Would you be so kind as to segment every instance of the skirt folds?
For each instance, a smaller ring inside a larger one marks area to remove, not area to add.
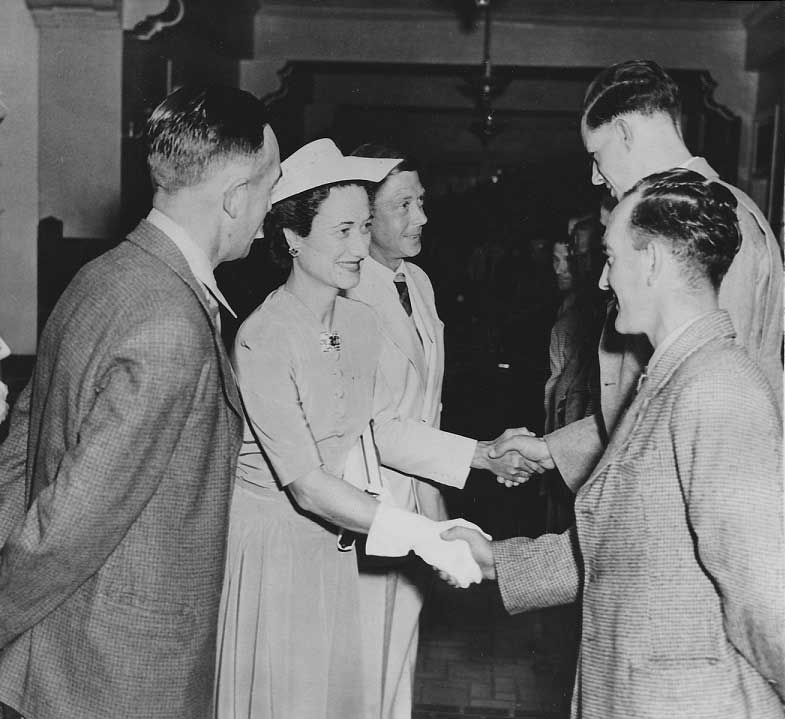
[[[354,552],[338,552],[335,533],[296,512],[284,494],[237,481],[231,508],[225,576],[219,615],[215,703],[215,716],[219,719],[345,719],[362,717],[364,702],[357,564]]]

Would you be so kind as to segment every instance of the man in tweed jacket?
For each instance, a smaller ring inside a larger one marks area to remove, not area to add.
[[[614,212],[607,234],[607,279],[618,299],[617,331],[627,334],[644,333],[655,349],[632,404],[625,413],[596,469],[577,493],[572,547],[544,571],[526,538],[490,543],[475,532],[450,530],[450,536],[469,538],[486,577],[497,579],[505,606],[511,613],[583,599],[582,638],[571,715],[591,719],[766,719],[785,716],[781,702],[785,694],[785,596],[782,473],[782,419],[777,400],[759,365],[734,341],[735,333],[727,312],[718,309],[716,290],[739,244],[734,197],[726,188],[681,168],[652,176],[637,184]]]
[[[153,114],[148,127],[155,208],[123,242],[81,270],[58,302],[42,335],[35,370],[14,411],[9,435],[0,452],[0,699],[28,719],[193,718],[209,716],[213,678],[216,617],[221,587],[229,500],[242,433],[242,413],[232,371],[220,338],[218,304],[224,301],[212,274],[219,263],[246,255],[269,206],[269,191],[279,175],[278,149],[261,103],[250,94],[231,88],[182,88],[166,99]]]

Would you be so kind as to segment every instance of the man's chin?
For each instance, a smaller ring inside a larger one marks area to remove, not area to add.
[[[419,241],[410,241],[407,245],[407,256],[412,257],[417,256],[421,251],[422,247],[422,243],[418,240]]]

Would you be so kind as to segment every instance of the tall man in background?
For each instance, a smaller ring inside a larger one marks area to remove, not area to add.
[[[423,206],[425,193],[415,161],[393,149],[368,143],[356,149],[353,155],[403,159],[371,193],[373,216],[369,257],[362,262],[360,283],[346,295],[371,305],[377,313],[384,341],[380,367],[401,417],[415,419],[438,429],[440,423],[444,357],[443,325],[437,313],[431,281],[423,270],[408,260],[420,254],[422,230],[427,221]],[[374,568],[361,564],[361,602],[363,610],[364,647],[363,668],[374,678],[367,684],[384,689],[367,711],[366,719],[409,719],[412,707],[412,693],[418,638],[418,620],[430,571],[423,575],[422,565],[412,560],[398,566]],[[471,467],[488,470],[510,482],[517,482],[532,471],[516,453],[493,460],[488,456],[493,444],[453,435],[453,448],[444,458],[445,472],[444,483],[462,489]],[[427,481],[383,467],[383,482],[398,506],[440,521],[448,517],[444,500],[438,488]]]
[[[235,88],[181,88],[163,101],[150,118],[148,162],[154,187],[153,210],[123,242],[82,269],[59,300],[41,336],[35,370],[14,411],[8,440],[0,448],[0,635],[0,701],[34,719],[158,717],[192,719],[210,716],[217,614],[222,580],[229,502],[242,435],[242,408],[220,334],[219,303],[225,304],[212,272],[220,263],[246,256],[270,205],[269,192],[280,174],[278,146],[261,101]]]
[[[631,60],[604,69],[591,83],[585,95],[581,118],[581,135],[592,160],[592,183],[607,186],[617,200],[640,179],[657,172],[682,166],[727,186],[738,201],[736,213],[742,236],[742,243],[719,289],[719,307],[728,310],[739,342],[761,366],[777,397],[782,397],[783,269],[781,250],[762,212],[746,194],[721,180],[704,158],[692,156],[681,135],[681,101],[678,86],[660,66],[649,60]],[[536,440],[520,437],[510,439],[504,447],[517,449],[533,460],[553,461],[568,485],[575,491],[593,469],[631,398],[653,349],[640,335],[620,338],[612,331],[616,313],[611,311],[599,346],[601,412]]]

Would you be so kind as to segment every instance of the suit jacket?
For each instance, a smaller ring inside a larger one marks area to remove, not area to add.
[[[575,497],[576,527],[570,534],[573,542],[543,573],[538,552],[530,550],[535,540],[517,539],[493,544],[504,605],[512,612],[574,600],[583,591],[582,640],[573,700],[573,716],[601,719],[714,719],[721,717],[760,719],[785,716],[780,700],[785,694],[785,592],[782,477],[782,419],[776,398],[758,365],[734,341],[734,330],[726,311],[708,313],[687,328],[660,357],[621,422],[599,464]]]
[[[420,341],[411,320],[404,311],[388,271],[369,256],[362,262],[360,284],[346,293],[349,297],[363,301],[374,309],[379,319],[383,340],[380,364],[380,371],[390,389],[394,404],[400,417],[414,419],[434,428],[440,427],[441,397],[444,368],[444,326],[437,314],[432,286],[425,272],[412,263],[405,263],[412,306],[424,335]],[[448,518],[441,492],[424,479],[383,467],[383,479],[401,506],[412,508],[433,519],[440,520]],[[462,488],[467,478],[476,441],[445,432],[440,435],[443,456],[441,484]]]
[[[765,218],[751,199],[735,187],[722,183],[731,190],[738,201],[737,215],[742,237],[741,246],[719,289],[719,305],[728,311],[737,334],[737,340],[761,366],[777,397],[782,396],[783,286],[783,266],[780,248]],[[638,379],[651,354],[651,347],[644,336],[619,336],[613,328],[614,314],[605,325],[599,348],[601,399],[601,412],[545,436],[549,450],[565,482],[575,490],[589,475],[603,451],[603,434],[611,435],[624,409],[628,406]],[[686,166],[712,180],[720,181],[717,174],[703,158],[693,158]]]
[[[33,376],[14,411],[9,441],[0,447],[0,532],[5,540],[0,556],[0,699],[31,719],[98,719],[132,717],[187,719],[208,716],[213,682],[216,621],[222,578],[229,503],[242,432],[239,400],[228,360],[202,290],[176,246],[159,230],[144,220],[127,240],[83,268],[61,297],[43,332]]]
[[[551,373],[544,390],[545,429],[547,433],[592,414],[599,401],[599,373],[597,347],[607,310],[607,298],[594,293],[584,293],[577,300],[556,322],[551,330],[549,352]]]

